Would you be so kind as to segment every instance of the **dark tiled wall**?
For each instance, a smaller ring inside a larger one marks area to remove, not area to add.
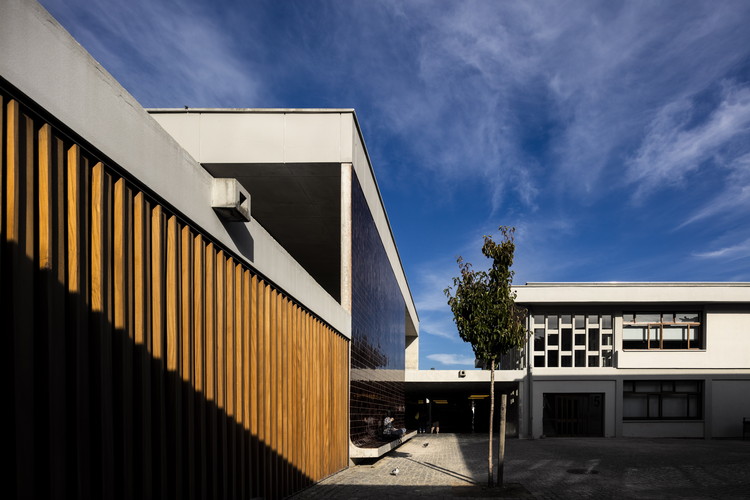
[[[350,411],[352,440],[355,444],[366,445],[381,437],[382,422],[388,412],[395,417],[394,428],[404,427],[405,306],[401,292],[356,176],[352,178],[352,288],[351,394]]]

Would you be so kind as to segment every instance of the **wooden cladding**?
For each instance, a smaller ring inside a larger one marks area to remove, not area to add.
[[[3,361],[15,430],[3,452],[16,478],[4,486],[10,497],[133,498],[166,497],[202,498],[283,497],[348,466],[348,341],[94,156],[1,92],[2,165],[0,169],[2,321],[6,342]]]

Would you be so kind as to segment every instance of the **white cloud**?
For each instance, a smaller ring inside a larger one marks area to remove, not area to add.
[[[445,365],[474,365],[474,357],[470,356],[461,355],[455,354],[431,354],[426,357],[431,360],[436,361]]]
[[[732,161],[727,167],[731,171],[726,180],[724,190],[708,201],[699,209],[683,222],[677,229],[694,223],[720,215],[726,215],[730,217],[747,219],[748,213],[748,207],[750,207],[750,152]]]
[[[45,4],[63,24],[71,27],[73,34],[94,57],[104,62],[105,66],[145,107],[179,107],[186,105],[193,107],[253,107],[259,104],[260,83],[257,79],[260,73],[252,70],[253,61],[239,54],[249,48],[236,45],[237,38],[230,25],[199,4],[168,1],[133,0],[126,2],[45,0]]]
[[[696,103],[686,100],[671,102],[663,106],[651,124],[644,140],[633,160],[629,162],[628,168],[630,181],[638,183],[637,193],[641,194],[653,192],[661,187],[679,184],[685,174],[699,169],[703,163],[719,153],[721,149],[736,141],[747,143],[750,138],[750,87],[728,86],[722,94],[721,102],[701,125],[690,127],[694,117]]]
[[[750,238],[740,243],[711,251],[699,253],[694,253],[693,256],[705,259],[719,259],[732,260],[750,257]]]

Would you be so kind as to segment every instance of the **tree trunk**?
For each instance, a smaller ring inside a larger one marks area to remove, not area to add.
[[[494,358],[490,360],[491,369],[490,394],[490,411],[489,434],[488,470],[488,487],[494,487],[493,476],[493,434],[494,404],[494,365],[495,363]]]
[[[504,465],[505,443],[506,421],[507,394],[503,393],[501,394],[500,419],[499,439],[498,468],[497,484],[501,487],[503,487],[504,481]]]

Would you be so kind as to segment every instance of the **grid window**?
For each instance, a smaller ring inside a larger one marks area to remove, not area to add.
[[[702,381],[639,381],[625,381],[623,387],[623,418],[633,420],[686,420],[702,418],[702,393],[703,385]]]
[[[531,317],[533,326],[534,342],[533,352],[534,360],[534,367],[612,367],[613,332],[612,327],[613,314],[574,314],[561,311],[555,314],[536,314]],[[631,313],[631,320],[636,317]]]

